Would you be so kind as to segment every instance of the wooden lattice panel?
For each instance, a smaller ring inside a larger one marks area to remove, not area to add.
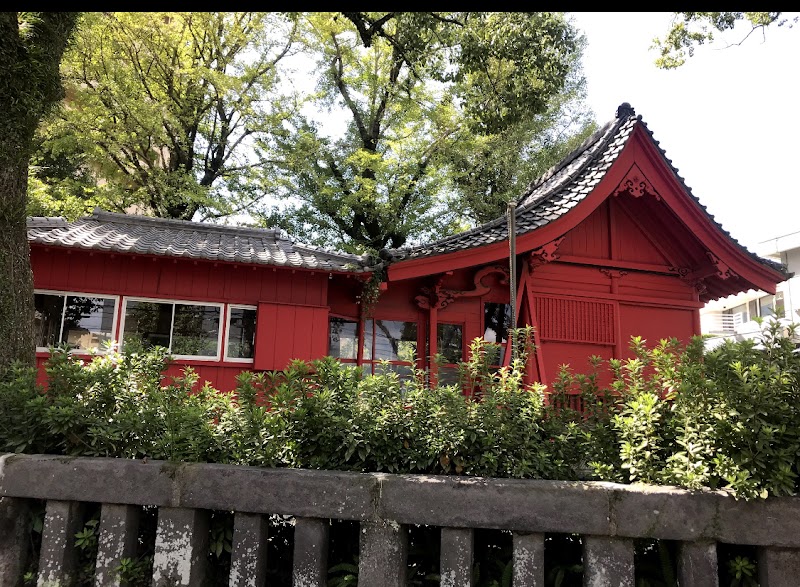
[[[600,301],[537,296],[534,300],[540,338],[546,340],[552,340],[613,345],[615,341],[615,320],[613,303]]]

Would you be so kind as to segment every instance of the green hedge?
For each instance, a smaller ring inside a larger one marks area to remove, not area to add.
[[[796,493],[800,447],[800,358],[794,351],[794,328],[765,322],[760,340],[727,343],[706,353],[699,337],[683,348],[675,340],[648,346],[641,338],[630,341],[634,359],[604,362],[594,357],[592,373],[577,374],[564,367],[549,391],[539,384],[525,385],[523,367],[532,348],[530,328],[517,331],[518,360],[495,373],[488,364],[492,346],[476,339],[472,345],[470,361],[460,365],[461,385],[430,387],[423,371],[403,383],[387,366],[385,374],[362,376],[361,370],[327,358],[309,363],[297,362],[281,373],[241,373],[234,394],[221,393],[207,385],[200,387],[191,368],[165,386],[161,374],[170,359],[163,349],[121,353],[111,350],[84,363],[62,349],[54,349],[47,363],[47,389],[38,386],[34,369],[16,366],[0,375],[0,447],[2,451],[227,463],[259,466],[555,479],[596,479],[726,489],[742,499]],[[584,408],[580,413],[565,407],[567,393],[580,393]],[[608,387],[597,382],[610,379]]]

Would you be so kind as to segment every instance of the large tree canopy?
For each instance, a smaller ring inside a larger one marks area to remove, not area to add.
[[[237,219],[281,227],[305,241],[355,251],[378,249],[449,234],[503,213],[507,203],[593,129],[592,115],[583,104],[584,87],[580,64],[584,40],[562,13],[330,13],[88,13],[62,67],[70,83],[65,106],[42,131],[30,183],[33,213],[75,216],[97,204],[107,209],[179,218],[216,219],[234,213]]]
[[[688,57],[693,56],[696,47],[713,41],[722,33],[733,30],[740,23],[742,34],[730,43],[737,46],[755,33],[764,34],[768,26],[790,26],[797,22],[797,18],[790,20],[781,16],[782,12],[675,12],[671,26],[663,38],[655,38],[653,48],[658,49],[659,55],[655,64],[662,69],[674,69],[684,64]]]
[[[34,359],[33,316],[33,287],[26,224],[26,188],[29,158],[33,149],[34,133],[41,120],[63,95],[59,73],[59,63],[75,26],[76,13],[52,12],[1,12],[0,17],[0,126],[3,130],[0,140],[0,342],[0,371],[16,359],[32,364]]]
[[[584,94],[579,65],[583,40],[561,13],[509,13],[317,13],[306,16],[303,39],[306,53],[314,58],[313,76],[317,93],[310,98],[308,109],[286,121],[286,133],[275,137],[276,164],[273,191],[285,201],[265,217],[264,223],[276,224],[311,241],[357,251],[401,246],[417,239],[449,234],[472,222],[497,217],[531,179],[531,170],[541,170],[535,159],[549,163],[592,127],[585,108],[575,108]],[[344,131],[334,135],[308,113],[321,111],[344,123]]]
[[[186,13],[86,13],[62,66],[68,85],[68,100],[44,131],[32,185],[40,203],[61,207],[68,213],[80,208],[80,201],[122,212],[132,209],[155,216],[190,219],[198,213],[204,218],[223,216],[249,208],[264,195],[257,181],[265,161],[254,139],[277,131],[287,114],[279,89],[278,63],[291,52],[295,39],[294,18],[281,13],[190,12]]]

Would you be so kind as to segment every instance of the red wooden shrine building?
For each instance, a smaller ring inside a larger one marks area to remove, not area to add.
[[[534,325],[537,349],[529,364],[534,379],[550,383],[562,364],[569,363],[578,372],[588,368],[588,356],[626,357],[630,336],[639,335],[651,342],[672,336],[685,340],[700,332],[699,310],[706,301],[753,288],[775,293],[775,284],[788,278],[781,266],[750,253],[717,224],[687,187],[647,127],[628,104],[622,104],[613,119],[521,195],[516,210],[516,296],[510,290],[508,220],[504,217],[460,234],[421,246],[381,251],[379,259],[332,252],[295,243],[276,230],[231,227],[102,212],[69,223],[59,218],[29,218],[29,237],[34,278],[39,362],[45,361],[48,346],[67,342],[78,353],[101,348],[103,341],[166,346],[176,359],[173,374],[188,364],[220,390],[231,390],[241,369],[280,370],[292,359],[310,359],[331,355],[371,370],[384,359],[402,374],[408,370],[412,351],[420,368],[432,368],[443,381],[453,380],[452,364],[465,357],[471,340],[478,337],[505,344],[513,298],[519,323]],[[366,283],[377,270],[383,277],[378,298],[367,316],[360,301]],[[439,353],[445,365],[433,368],[430,357]],[[496,362],[507,363],[510,352],[502,352]]]

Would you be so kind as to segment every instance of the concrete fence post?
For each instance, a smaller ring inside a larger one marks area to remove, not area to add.
[[[37,587],[57,587],[70,584],[74,580],[77,569],[78,559],[78,550],[75,544],[75,536],[82,528],[84,506],[81,502],[47,500],[40,552]]]
[[[197,509],[161,507],[158,512],[158,520],[153,565],[152,587],[201,587],[206,575],[209,532],[209,512]]]
[[[513,587],[544,587],[544,534],[540,533],[525,534],[513,532]]]
[[[760,587],[796,587],[800,581],[800,549],[768,547],[758,548],[758,570]]]
[[[327,583],[327,576],[330,523],[329,519],[303,518],[296,518],[294,533],[293,583],[294,587],[325,587]]]
[[[23,499],[4,497],[0,499],[0,587],[15,587],[20,584],[27,564],[29,526],[30,518],[28,505]]]
[[[680,587],[719,587],[717,548],[715,542],[681,542],[679,546],[678,567],[678,583]]]
[[[359,585],[363,587],[405,587],[407,579],[408,528],[391,521],[382,522],[362,522],[360,528],[359,553]]]
[[[584,587],[634,587],[634,553],[633,540],[602,536],[585,535],[583,539],[584,578],[583,583]]]
[[[237,513],[235,515],[229,581],[229,587],[260,587],[264,585],[266,579],[267,561],[268,532],[269,524],[267,518],[259,514]]]
[[[472,569],[474,552],[474,530],[469,528],[450,528],[442,527],[441,532],[441,544],[440,565],[441,587],[472,587],[473,583]]]
[[[118,570],[123,558],[135,558],[137,549],[140,509],[136,506],[112,504],[102,504],[101,509],[95,577],[95,587],[119,587],[121,583]]]

